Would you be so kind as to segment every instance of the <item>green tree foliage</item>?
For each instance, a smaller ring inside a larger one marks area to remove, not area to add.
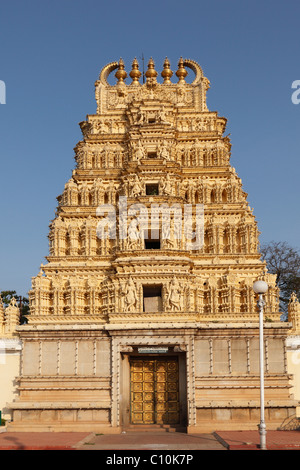
[[[287,242],[278,242],[272,241],[261,246],[262,259],[266,261],[268,270],[271,274],[276,274],[276,281],[280,291],[280,307],[286,317],[288,309],[288,303],[292,292],[295,292],[300,301],[300,255],[299,250],[290,246]]]

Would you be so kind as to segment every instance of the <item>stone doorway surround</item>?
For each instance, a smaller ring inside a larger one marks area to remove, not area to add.
[[[128,329],[126,336],[124,333],[124,325],[121,329],[115,325],[109,332],[112,338],[112,426],[118,428],[122,429],[130,426],[130,357],[139,355],[139,350],[142,351],[141,357],[161,357],[178,356],[179,375],[180,427],[186,427],[196,425],[195,390],[194,383],[195,379],[194,374],[194,342],[193,337],[194,333],[193,329],[180,328],[174,331],[174,325],[171,329],[152,326],[152,330],[148,329],[144,330],[133,328]]]

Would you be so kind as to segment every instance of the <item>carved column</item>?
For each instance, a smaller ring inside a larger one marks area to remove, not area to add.
[[[86,182],[84,182],[81,187],[80,189],[81,205],[86,206],[90,205],[89,204],[89,190],[88,186]]]
[[[74,256],[78,255],[79,251],[79,228],[77,224],[77,223],[73,225],[69,225],[68,231],[69,243],[69,254],[70,256]]]
[[[67,230],[64,223],[60,217],[59,217],[52,223],[51,227],[50,236],[49,236],[51,244],[50,246],[51,254],[55,256],[65,256],[66,252],[66,238]]]

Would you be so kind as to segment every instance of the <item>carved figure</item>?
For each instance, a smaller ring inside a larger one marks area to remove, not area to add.
[[[174,242],[171,238],[171,232],[170,225],[165,223],[163,223],[162,226],[162,236],[163,244],[164,248],[174,248]]]
[[[179,283],[175,277],[174,277],[170,284],[169,289],[168,300],[170,309],[174,311],[175,310],[176,311],[180,310],[180,305],[181,293],[179,285]]]
[[[137,197],[137,196],[141,195],[142,191],[143,191],[143,187],[139,180],[138,176],[136,174],[135,176],[135,180],[132,186],[132,190],[131,192],[133,197]]]
[[[163,193],[163,194],[167,195],[171,195],[172,193],[172,186],[169,175],[168,172],[165,179],[162,179],[161,185]]]
[[[134,307],[136,307],[137,301],[137,296],[135,283],[133,281],[131,277],[130,276],[124,295],[124,308],[125,312],[129,312],[134,310]]]
[[[158,150],[157,151],[158,157],[164,159],[164,160],[168,160],[169,158],[169,151],[168,146],[165,140],[162,145],[158,146]]]
[[[166,118],[166,113],[164,109],[164,107],[162,107],[161,110],[157,111],[156,116],[156,121],[163,124],[169,124],[169,123]]]
[[[145,157],[145,150],[139,139],[137,146],[137,148],[135,152],[135,160],[139,162],[141,159]]]
[[[141,109],[138,114],[136,124],[141,125],[143,125],[146,121],[146,116],[145,111],[144,113]]]
[[[141,238],[140,237],[140,232],[136,222],[135,224],[133,220],[129,225],[128,229],[127,246],[128,249],[137,249]]]

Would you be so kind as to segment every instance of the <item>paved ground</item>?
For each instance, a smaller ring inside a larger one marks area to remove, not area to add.
[[[156,450],[162,451],[167,450],[226,450],[224,444],[219,442],[213,434],[191,434],[159,431],[157,432],[148,432],[139,433],[135,432],[129,432],[118,435],[91,435],[80,445],[80,449],[91,450],[130,450],[134,449],[151,451]]]
[[[89,433],[84,433],[64,432],[60,433],[48,432],[2,432],[0,435],[0,450],[49,450],[65,450],[72,449],[79,443],[89,435]]]
[[[258,431],[221,431],[214,434],[218,436],[218,440],[224,444],[229,450],[255,449],[259,449],[260,437]],[[300,431],[267,431],[266,443],[268,450],[300,450]]]
[[[190,434],[170,432],[131,432],[115,435],[99,435],[92,433],[86,433],[64,432],[60,433],[48,432],[22,433],[4,432],[0,433],[0,450],[96,450],[117,451],[140,450],[145,451],[188,450],[255,450],[259,449],[259,435],[258,431],[219,431],[209,434]],[[272,450],[300,450],[300,431],[267,431],[267,449]]]

